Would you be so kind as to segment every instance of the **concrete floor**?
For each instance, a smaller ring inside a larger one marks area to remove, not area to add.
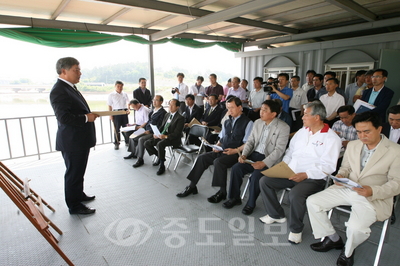
[[[206,198],[214,194],[217,188],[211,188],[211,171],[207,170],[198,184],[199,194],[180,199],[175,196],[190,182],[185,178],[191,167],[182,162],[174,172],[173,165],[161,177],[155,174],[157,167],[151,166],[151,158],[145,156],[145,165],[137,169],[132,168],[133,160],[125,160],[121,157],[128,155],[125,149],[114,150],[112,144],[99,146],[91,152],[85,182],[85,191],[89,194],[95,194],[97,199],[87,205],[97,209],[96,214],[87,216],[69,214],[64,201],[63,184],[64,164],[60,153],[44,155],[40,161],[35,157],[4,161],[6,165],[21,178],[31,178],[30,187],[58,211],[52,213],[46,208],[46,214],[63,232],[62,237],[53,231],[59,241],[59,246],[75,265],[286,265],[303,265],[312,266],[335,265],[341,251],[335,250],[325,253],[315,253],[308,246],[314,242],[308,218],[306,214],[302,244],[292,245],[287,242],[287,224],[266,226],[257,219],[265,214],[260,197],[254,212],[251,216],[242,215],[241,210],[244,205],[228,210],[217,204],[208,203]],[[8,197],[1,190],[0,195],[0,265],[66,265],[66,264]],[[384,245],[380,265],[398,265],[400,258],[399,221],[390,227],[388,243]],[[377,246],[367,241],[358,248],[355,257],[355,265],[373,265]],[[334,212],[332,220],[337,229],[343,230],[347,215]],[[371,239],[376,242],[379,238],[382,222],[373,225]],[[344,231],[339,231],[340,236],[345,237]],[[400,212],[397,208],[396,213],[400,218]]]

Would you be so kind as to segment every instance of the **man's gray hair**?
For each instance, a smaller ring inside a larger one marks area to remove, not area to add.
[[[59,59],[56,64],[56,68],[57,74],[61,75],[62,69],[64,69],[69,70],[72,66],[77,65],[79,65],[79,61],[76,59],[72,57],[64,57]]]
[[[312,108],[311,115],[319,115],[321,121],[325,120],[327,115],[325,106],[319,101],[314,101],[307,104],[306,104],[305,108]]]

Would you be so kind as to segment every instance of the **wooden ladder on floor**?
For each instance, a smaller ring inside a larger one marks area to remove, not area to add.
[[[51,211],[56,212],[46,201],[42,200],[38,194],[29,188],[28,184],[20,179],[1,162],[0,163],[0,186],[8,196],[28,219],[57,252],[65,261],[68,265],[72,266],[74,265],[70,259],[65,255],[58,245],[58,241],[49,230],[50,225],[58,234],[62,235],[62,231],[48,218],[44,214],[40,212],[38,207],[42,204],[49,208]],[[29,191],[29,194],[25,194]]]

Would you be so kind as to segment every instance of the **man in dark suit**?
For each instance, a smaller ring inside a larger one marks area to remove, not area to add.
[[[191,122],[193,118],[196,118],[198,120],[200,120],[203,114],[203,110],[198,106],[195,104],[194,99],[194,95],[192,94],[188,94],[185,98],[186,103],[185,114],[185,126],[186,128],[187,124]]]
[[[184,117],[177,112],[180,106],[180,102],[176,99],[172,99],[169,103],[169,111],[164,117],[159,136],[153,134],[153,139],[147,140],[144,145],[146,149],[150,156],[156,154],[158,157],[159,168],[156,175],[162,175],[165,171],[165,150],[167,146],[179,147],[181,144],[181,138],[184,125]]]
[[[147,107],[150,108],[152,101],[152,97],[151,93],[146,87],[146,79],[144,78],[140,78],[139,81],[139,87],[133,91],[133,98],[139,101],[139,103],[141,103]]]
[[[388,76],[388,72],[384,69],[376,69],[372,77],[372,82],[375,87],[368,89],[364,91],[361,100],[362,100],[376,106],[375,108],[370,111],[378,113],[383,122],[386,122],[386,111],[390,104],[394,93],[391,89],[387,88],[384,84]]]
[[[208,98],[209,107],[207,108],[199,121],[204,125],[211,127],[212,126],[219,126],[221,123],[221,118],[222,110],[218,105],[218,95],[214,94],[210,94]]]
[[[385,123],[383,126],[382,132],[387,138],[396,143],[400,144],[400,105],[389,107],[388,112],[389,113],[388,118],[389,122]]]
[[[123,159],[139,158],[133,166],[135,168],[139,167],[144,164],[143,158],[145,149],[144,146],[145,141],[149,140],[149,139],[153,138],[153,131],[150,125],[155,125],[160,130],[162,123],[164,117],[167,112],[165,110],[162,105],[163,101],[163,97],[160,95],[156,95],[153,100],[153,105],[154,109],[149,113],[148,121],[144,128],[146,130],[143,135],[140,135],[134,138],[129,139],[128,151],[132,152],[127,156]]]
[[[75,85],[79,82],[81,74],[78,60],[71,57],[58,59],[56,66],[56,70],[59,76],[58,80],[53,87],[50,93],[50,101],[56,116],[58,123],[58,129],[56,139],[56,150],[61,151],[66,167],[66,171],[64,177],[65,200],[71,214],[92,214],[96,210],[88,207],[81,202],[93,200],[96,196],[89,196],[85,194],[83,190],[84,174],[86,169],[90,148],[95,146],[96,140],[95,127],[94,122],[98,115],[91,113],[89,106]]]

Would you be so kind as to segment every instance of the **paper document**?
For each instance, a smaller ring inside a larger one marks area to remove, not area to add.
[[[130,126],[124,127],[120,129],[120,132],[124,132],[135,131],[136,129],[136,125],[132,126]]]
[[[201,125],[201,123],[195,118],[194,117],[188,125],[189,128],[193,127],[191,126],[195,124]]]
[[[127,111],[122,110],[120,111],[94,111],[91,113],[96,114],[100,116],[107,116],[122,115],[126,115],[127,113]]]
[[[357,114],[358,113],[362,113],[368,111],[370,111],[375,108],[375,106],[359,99],[357,99],[353,106]]]
[[[289,178],[295,175],[295,174],[291,168],[283,161],[270,168],[261,172],[264,175],[273,178]]]
[[[210,144],[206,139],[202,137],[201,140],[202,138],[203,143],[207,146],[219,151],[223,151],[223,148],[221,146]]]
[[[301,112],[301,110],[295,109],[294,108],[291,112],[293,122],[294,121],[296,121],[296,112]]]
[[[256,163],[254,161],[247,159],[243,161],[246,163],[251,164]]]
[[[344,186],[350,188],[356,187],[358,188],[362,188],[362,186],[355,182],[347,178],[339,178],[335,176],[331,175],[328,176],[334,180],[334,181],[339,183]]]
[[[161,134],[159,130],[156,125],[150,125],[152,129],[154,135],[155,135],[159,137],[161,136]]]
[[[137,130],[130,135],[129,138],[135,138],[139,136],[143,135],[146,130],[143,128],[141,128]]]
[[[213,131],[220,132],[222,130],[221,127],[215,126],[209,126],[209,128],[215,130]]]

